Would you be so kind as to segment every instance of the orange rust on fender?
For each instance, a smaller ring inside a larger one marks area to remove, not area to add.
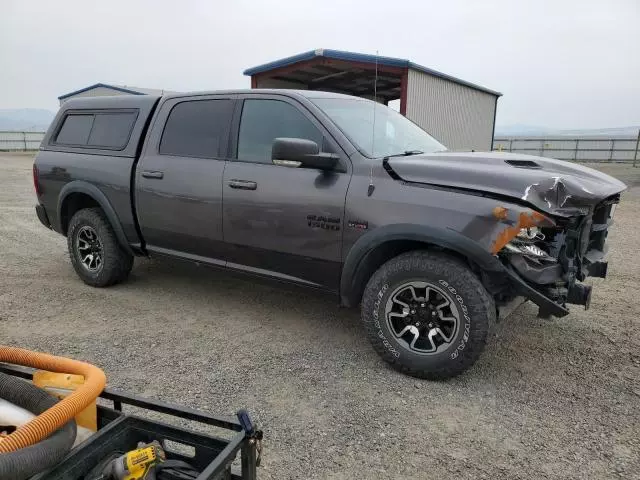
[[[530,211],[528,212],[521,212],[518,218],[518,223],[514,226],[508,226],[499,232],[491,248],[491,253],[495,255],[496,254],[519,233],[522,228],[528,228],[536,226],[542,223],[547,217],[536,211]],[[497,209],[503,207],[495,207],[493,215],[497,217],[495,213]]]

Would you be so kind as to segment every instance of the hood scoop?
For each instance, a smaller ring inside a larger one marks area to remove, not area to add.
[[[510,160],[505,160],[505,163],[517,168],[540,169],[542,168],[542,166],[534,161],[530,160],[522,160],[508,159]]]

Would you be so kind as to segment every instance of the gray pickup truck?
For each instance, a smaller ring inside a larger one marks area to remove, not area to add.
[[[64,103],[43,140],[33,168],[38,218],[46,226],[67,237],[71,263],[83,282],[99,288],[123,281],[132,269],[134,256],[168,256],[335,292],[343,306],[360,306],[366,334],[377,352],[396,369],[419,378],[441,379],[456,375],[474,364],[484,347],[490,327],[499,314],[523,298],[536,303],[541,317],[568,315],[567,304],[589,305],[591,287],[581,283],[588,276],[604,277],[607,230],[624,184],[591,168],[551,159],[504,153],[448,152],[443,145],[397,112],[368,100],[318,91],[250,90],[156,96],[142,95],[76,99]]]

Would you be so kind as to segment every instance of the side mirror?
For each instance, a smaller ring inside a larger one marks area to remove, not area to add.
[[[336,165],[339,159],[338,155],[329,153],[321,153],[318,144],[310,140],[295,138],[275,138],[272,147],[272,162],[276,165],[294,168],[300,167],[324,170],[332,170]]]

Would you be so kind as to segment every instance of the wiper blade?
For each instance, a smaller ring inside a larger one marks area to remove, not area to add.
[[[408,150],[401,153],[394,154],[388,155],[384,157],[386,159],[394,157],[399,157],[415,155],[423,154],[424,152],[420,150]]]

